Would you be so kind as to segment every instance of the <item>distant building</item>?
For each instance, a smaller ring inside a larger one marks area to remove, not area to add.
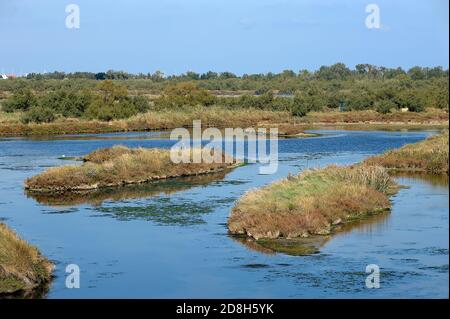
[[[2,74],[4,73],[0,74],[0,80],[11,79],[13,79],[17,77],[15,74]]]

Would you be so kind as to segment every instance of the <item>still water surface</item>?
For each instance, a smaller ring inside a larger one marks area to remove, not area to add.
[[[304,139],[285,139],[279,141],[279,170],[274,175],[259,175],[258,164],[240,167],[230,173],[130,187],[119,191],[109,190],[83,197],[59,198],[31,198],[24,193],[23,180],[50,167],[69,163],[57,157],[83,155],[98,148],[121,144],[133,147],[170,147],[174,142],[156,133],[129,133],[74,136],[34,140],[18,138],[0,140],[0,218],[27,240],[34,244],[56,264],[55,278],[46,296],[50,298],[104,297],[135,298],[229,298],[279,298],[352,297],[356,298],[409,297],[443,298],[449,295],[448,243],[449,219],[448,178],[420,176],[399,176],[398,181],[409,188],[403,189],[394,197],[392,213],[361,224],[337,235],[323,245],[318,254],[300,257],[258,251],[227,235],[226,221],[234,202],[245,192],[309,167],[355,163],[370,155],[424,139],[433,132],[370,132],[326,131],[323,137]],[[365,289],[365,269],[367,264],[377,264],[381,269],[381,289]],[[81,289],[65,288],[65,266],[76,263],[81,268]]]

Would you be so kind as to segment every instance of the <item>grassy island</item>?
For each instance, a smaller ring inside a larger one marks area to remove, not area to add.
[[[25,181],[25,189],[35,192],[55,192],[92,190],[100,188],[143,183],[150,181],[179,177],[200,175],[219,172],[236,167],[241,163],[225,154],[213,155],[222,157],[211,163],[174,163],[170,157],[170,149],[148,149],[140,148],[132,149],[122,146],[114,146],[114,147],[97,150],[83,157],[84,163],[80,165],[70,165],[52,168]],[[193,156],[193,152],[201,152],[201,149],[191,149],[189,156]]]
[[[392,150],[380,155],[368,158],[365,162],[370,165],[380,165],[389,169],[400,171],[412,171],[434,173],[448,173],[449,151],[449,134],[448,130],[438,135],[430,137],[425,140],[418,143],[406,145],[398,149]]]
[[[241,198],[233,209],[228,222],[228,228],[232,234],[246,235],[257,240],[264,239],[287,238],[304,238],[313,235],[326,235],[331,233],[335,226],[369,215],[389,210],[391,205],[388,196],[396,191],[397,185],[390,177],[383,167],[360,165],[347,167],[331,166],[321,169],[314,169],[305,171],[296,176],[290,176],[260,189],[250,191]]]
[[[34,289],[46,284],[51,280],[53,266],[46,258],[41,255],[37,249],[18,237],[16,233],[11,230],[4,224],[0,223],[0,297],[7,294],[22,293],[29,293]]]
[[[394,194],[399,187],[388,172],[392,171],[396,172],[448,173],[449,134],[447,130],[438,135],[432,136],[421,142],[407,145],[367,159],[361,163],[352,166],[342,167],[332,165],[325,168],[307,170],[296,176],[289,176],[285,179],[273,183],[265,187],[247,192],[235,205],[228,220],[229,232],[248,245],[257,246],[263,249],[282,252],[293,255],[301,255],[313,253],[330,236],[313,236],[317,235],[329,235],[363,221],[366,217],[375,215],[380,216],[390,209],[389,195]]]

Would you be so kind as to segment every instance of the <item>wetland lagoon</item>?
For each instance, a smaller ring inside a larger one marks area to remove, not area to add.
[[[317,137],[279,139],[279,165],[276,174],[259,175],[259,164],[247,164],[230,171],[201,176],[193,176],[74,194],[33,194],[23,190],[25,180],[51,167],[77,163],[69,159],[79,157],[98,149],[120,144],[132,148],[170,148],[176,141],[170,140],[165,132],[97,134],[31,138],[4,138],[0,140],[0,219],[27,241],[34,245],[55,264],[53,282],[39,292],[39,297],[54,298],[357,298],[447,298],[449,278],[448,264],[449,204],[448,175],[439,175],[395,173],[394,178],[402,187],[391,199],[392,211],[346,225],[336,234],[302,242],[303,253],[299,256],[280,252],[272,245],[262,245],[248,238],[229,235],[226,222],[237,200],[249,190],[258,188],[306,169],[324,167],[330,164],[347,165],[360,162],[370,156],[423,140],[437,131],[403,131],[399,132],[369,131],[313,130]],[[380,265],[380,289],[366,289],[366,265]],[[76,264],[80,269],[80,289],[66,288],[66,266]]]

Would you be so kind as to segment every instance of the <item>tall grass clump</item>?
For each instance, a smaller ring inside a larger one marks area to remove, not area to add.
[[[0,295],[14,293],[20,291],[27,291],[35,288],[50,281],[52,272],[53,266],[46,258],[41,255],[37,249],[18,237],[16,233],[11,230],[4,224],[0,222]]]
[[[137,184],[149,181],[177,177],[199,175],[217,172],[237,166],[238,161],[223,153],[214,154],[214,163],[207,163],[203,161],[199,163],[174,163],[170,156],[170,149],[148,149],[140,148],[132,149],[122,146],[97,150],[87,155],[83,158],[85,162],[81,165],[70,165],[52,168],[25,181],[25,188],[32,191],[48,192],[59,191],[86,190],[130,184]],[[192,159],[195,152],[203,152],[200,148],[182,150]]]
[[[312,235],[322,235],[329,234],[336,225],[366,216],[388,210],[391,205],[387,195],[394,193],[397,185],[389,176],[384,168],[376,166],[357,165],[349,167],[329,166],[322,169],[314,169],[305,171],[296,176],[291,176],[260,189],[249,191],[239,200],[233,209],[228,221],[228,228],[232,234],[244,234],[255,239],[270,238],[285,238],[308,237]]]
[[[370,165],[379,165],[391,169],[407,171],[422,171],[435,174],[444,173],[448,173],[449,149],[449,133],[448,130],[438,135],[429,137],[425,140],[418,143],[406,145],[398,149],[392,150],[380,155],[368,158],[365,162]]]

